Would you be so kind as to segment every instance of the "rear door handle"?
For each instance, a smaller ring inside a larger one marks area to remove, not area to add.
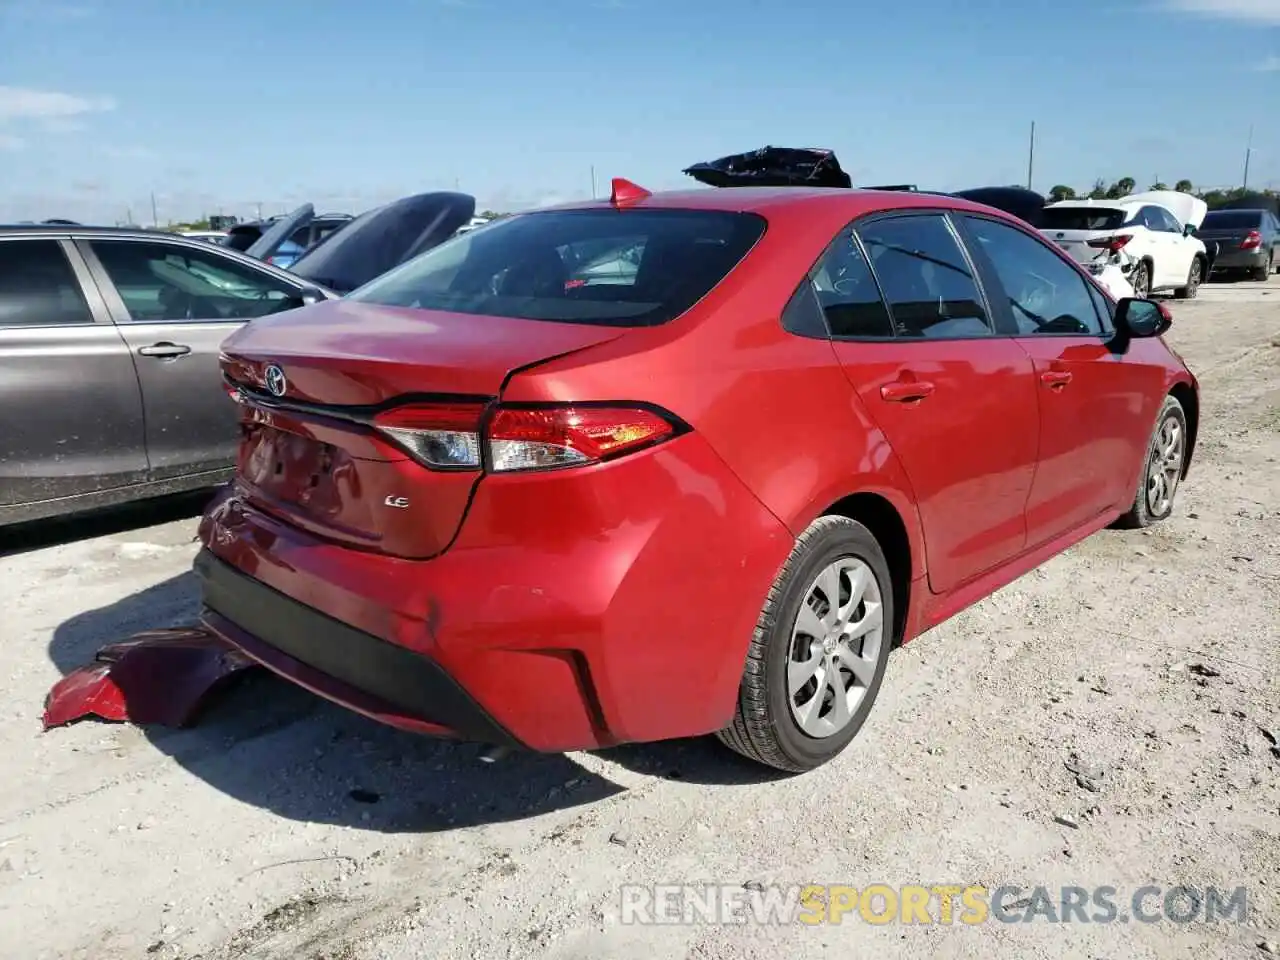
[[[1072,380],[1073,374],[1067,371],[1047,371],[1041,374],[1041,382],[1051,389],[1060,389],[1064,387]]]
[[[138,353],[143,356],[164,359],[176,359],[191,353],[191,346],[165,341],[139,348]]]
[[[934,384],[926,381],[898,381],[881,387],[881,393],[882,399],[888,402],[909,402],[922,400],[930,396],[935,390]]]

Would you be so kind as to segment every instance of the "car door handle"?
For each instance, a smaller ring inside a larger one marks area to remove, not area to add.
[[[934,384],[926,381],[899,381],[882,386],[880,392],[883,400],[890,402],[910,402],[922,400],[930,396],[935,390]]]
[[[1052,389],[1060,389],[1066,386],[1072,380],[1073,374],[1067,371],[1054,371],[1050,370],[1041,374],[1041,382],[1048,387]]]
[[[191,353],[191,346],[165,341],[139,348],[138,353],[143,356],[164,359],[176,359]]]

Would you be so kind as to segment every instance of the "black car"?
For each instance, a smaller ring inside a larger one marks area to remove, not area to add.
[[[1206,244],[1216,243],[1219,252],[1213,263],[1213,274],[1246,273],[1254,280],[1266,281],[1275,268],[1276,248],[1280,241],[1280,221],[1271,211],[1263,209],[1218,209],[1209,212],[1195,234]]]

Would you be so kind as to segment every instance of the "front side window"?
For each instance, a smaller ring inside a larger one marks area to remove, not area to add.
[[[132,321],[149,322],[184,320],[246,320],[301,306],[298,290],[278,279],[215,252],[164,243],[107,239],[90,241],[90,245],[122,299]]]
[[[986,336],[993,332],[977,282],[948,220],[940,213],[881,219],[859,227],[857,231],[870,258],[872,268],[888,303],[897,336],[949,339]]]
[[[661,324],[681,315],[720,283],[765,232],[765,221],[756,214],[705,210],[589,209],[526,214],[501,220],[458,236],[369,282],[347,299],[385,305],[524,319],[631,327]]]
[[[1101,335],[1102,329],[1086,279],[1043,243],[1014,227],[988,219],[966,216],[965,220],[974,242],[994,269],[1013,316],[1019,335],[1055,334]],[[997,292],[991,290],[993,303]]]
[[[58,241],[53,239],[0,240],[0,327],[23,326],[59,326],[93,323],[93,318],[85,300],[79,283]]]
[[[893,338],[893,324],[867,260],[852,231],[846,229],[833,241],[811,274],[813,286],[831,335],[838,338]]]

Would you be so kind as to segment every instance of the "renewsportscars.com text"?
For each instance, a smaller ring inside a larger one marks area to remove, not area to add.
[[[735,885],[683,885],[625,886],[621,892],[621,922],[625,924],[837,924],[856,921],[874,925],[903,924],[975,925],[993,922],[1011,924],[1042,923],[1069,924],[1246,922],[1249,900],[1245,888],[1143,886],[1126,893],[1113,886],[998,886],[943,884],[889,886],[875,883],[864,887],[815,884],[748,889]]]

